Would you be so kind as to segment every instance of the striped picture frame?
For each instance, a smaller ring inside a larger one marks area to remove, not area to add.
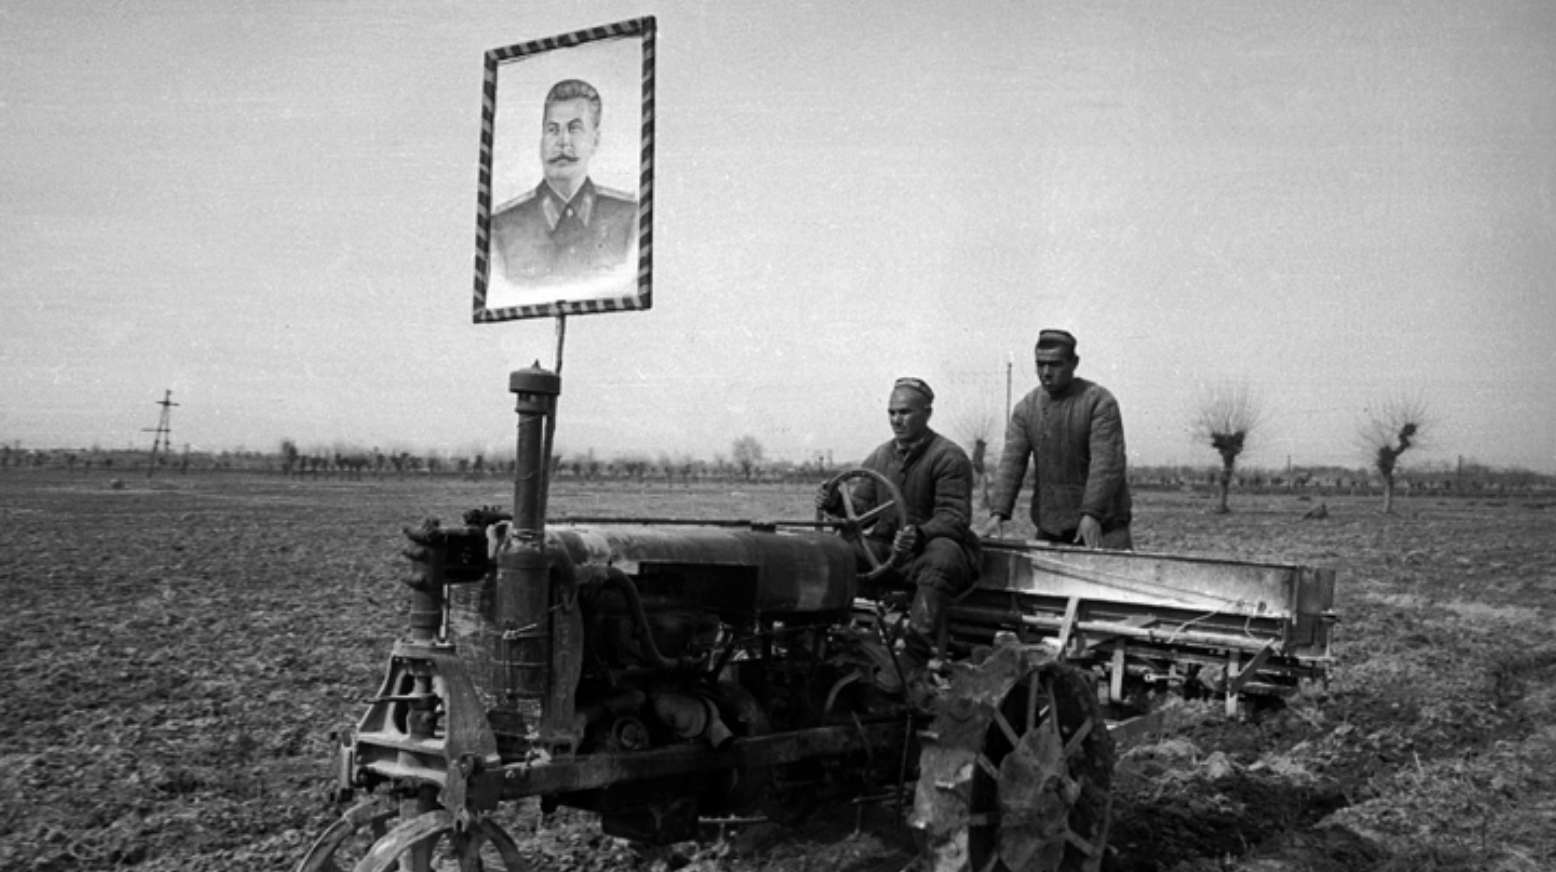
[[[490,50],[485,55],[478,188],[473,321],[479,324],[532,318],[649,309],[652,301],[652,235],[654,118],[655,18],[644,17]],[[594,96],[594,145],[580,162],[590,184],[584,203],[577,196],[567,205],[546,186],[542,163],[546,158],[547,95],[563,83],[583,83]],[[622,132],[630,132],[628,96],[640,88],[639,146],[634,152]],[[563,210],[571,224],[561,227]]]

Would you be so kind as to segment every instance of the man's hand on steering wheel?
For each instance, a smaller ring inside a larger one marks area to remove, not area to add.
[[[822,484],[818,489],[815,496],[815,508],[819,512],[831,515],[839,514],[839,491],[833,482],[829,481]]]
[[[892,552],[884,561],[868,547],[863,547],[860,552],[870,568],[859,575],[862,581],[872,581],[895,568],[910,553],[899,550],[903,541],[912,547],[922,535],[910,525],[905,503],[900,488],[883,474],[865,468],[855,468],[836,475],[821,486],[816,495],[817,520],[824,526],[834,527],[842,537],[857,544],[874,525],[886,515],[891,515],[897,529]],[[873,506],[862,511],[855,507],[854,484],[867,481],[874,492]]]
[[[908,525],[899,529],[894,536],[892,550],[898,554],[911,555],[916,552],[922,540],[922,534],[918,527],[913,525]]]

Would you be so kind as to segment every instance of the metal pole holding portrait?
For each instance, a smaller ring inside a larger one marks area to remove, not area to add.
[[[480,152],[473,319],[478,324],[539,317],[559,317],[558,368],[565,315],[648,309],[651,304],[655,19],[646,17],[494,49],[486,53]]]
[[[651,306],[655,35],[655,18],[645,17],[490,50],[485,54],[479,172],[473,320],[477,324],[543,317],[557,318],[556,356],[553,373],[515,372],[509,384],[552,384],[559,390],[567,315],[647,309]],[[535,419],[520,392],[520,436],[516,454],[515,505],[546,505],[556,417],[554,395],[544,420],[538,463],[526,463],[526,419]],[[543,520],[537,520],[535,534],[543,537]]]

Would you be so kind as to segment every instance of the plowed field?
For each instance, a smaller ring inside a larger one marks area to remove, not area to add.
[[[404,625],[400,529],[430,515],[454,522],[467,507],[511,503],[511,484],[497,480],[298,480],[241,476],[126,478],[119,489],[101,474],[0,471],[0,870],[276,870],[289,868],[338,811],[326,802],[331,731],[353,721],[378,683],[389,646]],[[1109,870],[1556,869],[1556,500],[1405,499],[1386,517],[1374,498],[1234,497],[1234,514],[1217,517],[1196,494],[1139,493],[1135,537],[1140,550],[1326,566],[1338,570],[1338,662],[1330,686],[1308,688],[1283,708],[1241,721],[1225,719],[1217,703],[1172,703],[1164,732],[1120,754]],[[589,818],[560,814],[545,820],[529,808],[506,810],[509,823],[538,869],[648,868],[900,870],[912,860],[907,836],[885,809],[848,810],[795,830],[762,824],[643,856],[598,832]],[[553,514],[798,519],[809,515],[810,487],[762,485],[576,485],[562,481],[552,493]],[[1303,519],[1323,499],[1328,517]]]

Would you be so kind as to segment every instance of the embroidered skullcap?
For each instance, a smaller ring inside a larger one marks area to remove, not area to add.
[[[897,380],[894,384],[894,389],[899,388],[906,388],[921,393],[928,401],[933,402],[934,398],[934,393],[928,384],[921,379],[910,377],[904,377]]]
[[[1073,354],[1077,344],[1075,337],[1067,331],[1058,329],[1045,329],[1040,331],[1036,349],[1040,351],[1045,350],[1058,350],[1063,349]]]

